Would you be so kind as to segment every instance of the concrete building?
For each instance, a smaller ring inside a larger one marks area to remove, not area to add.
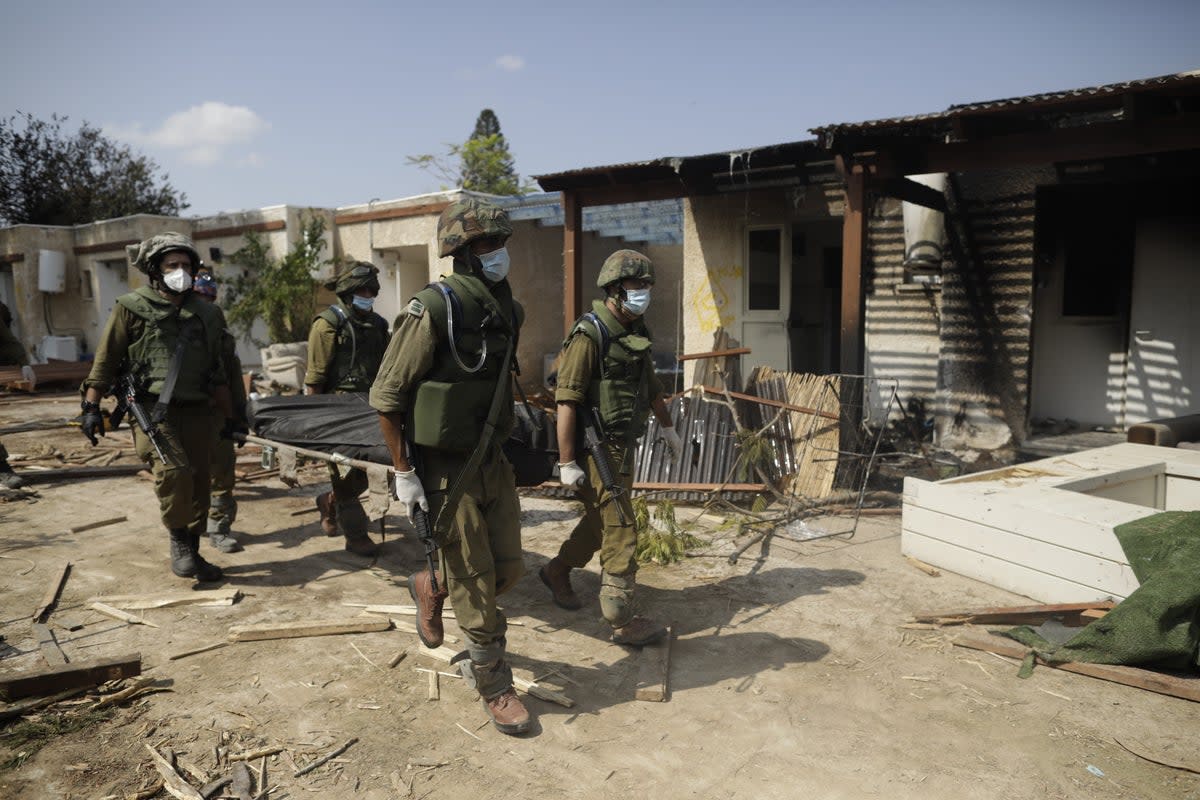
[[[1200,338],[1191,308],[1200,293],[1200,207],[1189,187],[1200,170],[1200,72],[956,107],[940,113],[816,128],[818,139],[691,157],[673,157],[538,176],[543,189],[561,191],[568,219],[564,232],[567,257],[564,305],[572,309],[572,215],[591,206],[666,198],[683,198],[683,352],[710,350],[719,329],[754,351],[743,358],[743,370],[758,364],[804,372],[837,372],[896,380],[902,405],[928,418],[940,447],[989,450],[1027,443],[1046,422],[1070,420],[1082,427],[1121,429],[1136,421],[1182,413],[1195,405],[1192,388],[1200,377]]]
[[[463,192],[454,191],[388,201],[376,201],[333,209],[279,206],[191,219],[143,215],[68,227],[20,225],[0,229],[0,297],[14,312],[16,333],[36,360],[88,358],[118,296],[141,284],[143,275],[127,266],[125,246],[169,229],[190,235],[219,279],[231,279],[242,269],[232,258],[249,232],[264,236],[274,258],[287,253],[301,236],[303,220],[316,213],[326,221],[326,257],[370,261],[380,268],[381,292],[375,309],[391,322],[411,296],[451,268],[449,259],[439,259],[435,228],[440,212]],[[509,245],[514,267],[511,277],[515,296],[527,307],[527,319],[518,354],[525,388],[540,388],[548,359],[558,352],[564,327],[562,297],[562,210],[557,194],[487,198],[508,208],[516,229]],[[622,247],[639,247],[657,262],[662,290],[649,316],[661,344],[660,361],[673,363],[680,318],[678,302],[682,257],[682,212],[678,200],[588,212],[584,247],[592,281],[606,255]],[[259,345],[267,336],[261,323],[239,345],[239,354],[247,367],[260,363]],[[333,300],[327,291],[319,291],[318,304]]]

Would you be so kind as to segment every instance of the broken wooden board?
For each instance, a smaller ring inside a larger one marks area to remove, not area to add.
[[[291,638],[297,638],[357,633],[365,633],[389,630],[393,623],[388,619],[381,620],[356,618],[345,620],[311,621],[241,625],[230,627],[229,640],[236,642]]]
[[[45,623],[33,623],[32,628],[34,636],[38,639],[39,649],[46,663],[51,666],[64,665],[68,663],[65,653],[61,649],[53,633]]]
[[[88,603],[102,603],[109,606],[129,610],[140,610],[173,607],[187,605],[210,606],[230,606],[237,602],[243,595],[238,589],[221,589],[213,591],[196,591],[163,595],[118,595],[95,597],[89,599]]]
[[[67,532],[72,534],[84,532],[109,525],[127,521],[127,516],[123,515],[108,518],[74,526],[67,529]],[[117,457],[121,454],[116,453]]]
[[[126,622],[130,624],[141,625],[157,628],[158,625],[142,618],[100,602],[93,602],[88,606],[93,610],[111,618]]]
[[[141,675],[141,654],[132,654],[113,658],[83,662],[21,673],[5,675],[0,680],[0,697],[10,701],[21,697],[41,696],[76,688],[94,686],[110,681]]]
[[[1112,601],[1093,601],[1081,603],[1070,603],[1004,607],[989,607],[970,609],[954,609],[937,612],[922,612],[914,615],[913,621],[949,625],[972,623],[977,624],[1021,624],[1038,625],[1049,620],[1054,620],[1071,627],[1078,627],[1094,619],[1096,615],[1084,613],[1095,611],[1107,612],[1117,605]]]
[[[164,757],[150,744],[146,743],[145,747],[152,754],[154,766],[163,778],[166,790],[172,795],[183,800],[205,800],[204,796],[179,775],[169,760]]]
[[[1037,657],[1037,663],[1056,669],[1088,676],[1183,699],[1200,702],[1200,676],[1179,676],[1136,667],[1075,662],[1052,663]],[[1022,660],[1032,651],[1018,642],[997,636],[979,636],[961,635],[952,643],[957,646],[994,653]]]
[[[640,657],[635,698],[640,701],[655,702],[665,702],[669,696],[669,676],[671,643],[673,636],[673,627],[668,625],[666,636],[658,642],[643,646]]]
[[[544,687],[537,683],[514,675],[513,680],[514,687],[528,694],[570,709],[575,705],[575,701],[563,693]],[[421,645],[419,652],[430,657],[450,664],[458,652],[444,646],[436,648],[428,648]]]
[[[71,562],[65,562],[55,576],[38,607],[33,613],[32,622],[37,623],[45,622],[46,618],[56,605],[71,569]]]

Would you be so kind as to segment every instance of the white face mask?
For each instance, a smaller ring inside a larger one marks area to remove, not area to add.
[[[510,266],[509,254],[505,246],[489,253],[482,254],[478,256],[484,276],[492,282],[498,282],[504,279],[509,272]]]
[[[164,285],[170,290],[177,293],[181,293],[191,288],[193,283],[192,275],[186,270],[181,268],[164,275],[162,281]]]
[[[366,312],[372,310],[375,298],[371,297],[364,297],[356,295],[352,297],[352,304],[355,309]]]
[[[626,312],[634,316],[642,316],[648,308],[650,303],[650,295],[651,289],[626,289],[626,298],[622,302],[622,306]]]

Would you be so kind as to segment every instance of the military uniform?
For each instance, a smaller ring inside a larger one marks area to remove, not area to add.
[[[377,270],[368,263],[357,266],[361,276],[356,278],[350,270],[333,283],[339,294],[339,300],[316,317],[310,331],[308,343],[308,365],[304,381],[306,385],[320,388],[323,393],[364,393],[371,389],[388,343],[387,321],[372,311],[361,313],[346,300],[357,287],[372,285],[378,292]],[[345,536],[348,550],[372,556],[376,548],[367,535],[368,518],[358,497],[368,489],[368,478],[363,470],[354,468],[343,471],[331,462],[328,466],[333,496],[321,495],[317,499],[328,534],[333,535],[340,532]]]
[[[207,532],[215,546],[225,552],[234,552],[241,549],[231,534],[231,528],[236,519],[238,507],[233,494],[235,482],[235,444],[233,439],[219,436],[224,420],[223,415],[217,408],[212,411],[213,449],[211,468],[211,500],[208,515]],[[235,416],[240,421],[245,422],[247,400],[240,359],[237,354],[235,337],[225,326],[221,333],[220,349]],[[214,305],[219,314],[220,309]]]
[[[640,317],[625,328],[602,301],[596,300],[591,314],[579,319],[564,344],[555,397],[556,402],[569,402],[586,409],[595,409],[600,415],[610,461],[623,491],[614,499],[605,488],[591,453],[585,460],[586,479],[577,491],[585,511],[557,556],[571,568],[583,568],[599,550],[602,581],[600,596],[602,614],[613,627],[624,626],[634,614],[632,599],[637,567],[634,555],[638,543],[630,497],[633,480],[632,457],[638,439],[645,431],[652,399],[662,394],[662,385],[654,371],[650,350],[651,336]],[[582,451],[582,424],[576,426],[577,453]],[[624,524],[617,513],[616,503],[622,505]]]
[[[6,305],[0,301],[0,366],[29,366],[29,359],[24,347],[11,331],[12,319],[11,313]],[[14,489],[24,485],[24,481],[15,474],[8,463],[8,453],[4,445],[0,442],[0,486]]]
[[[118,378],[133,374],[138,382],[137,402],[150,414],[167,384],[174,353],[181,352],[177,377],[170,400],[157,424],[169,463],[163,464],[147,435],[130,418],[136,452],[147,463],[153,475],[163,524],[171,532],[172,570],[208,581],[220,577],[220,570],[203,560],[198,552],[200,534],[204,529],[209,506],[213,435],[211,417],[216,387],[225,385],[227,378],[220,345],[225,321],[219,310],[191,292],[181,292],[182,302],[177,305],[155,288],[142,287],[118,298],[97,346],[93,365],[82,389],[106,393]],[[156,263],[173,250],[185,250],[196,266],[200,260],[189,239],[178,234],[165,234],[149,239],[131,253],[133,263],[151,275],[152,284],[161,284],[162,274],[154,272]],[[99,410],[85,401],[84,433],[91,436],[88,418]]]
[[[520,509],[513,472],[501,448],[513,424],[512,381],[516,343],[525,312],[512,296],[507,279],[507,250],[502,246],[513,231],[504,211],[484,201],[466,198],[449,205],[438,221],[439,254],[454,257],[454,272],[417,294],[399,320],[370,396],[370,404],[389,419],[401,419],[415,473],[401,472],[395,476],[398,496],[410,503],[410,517],[427,502],[430,524],[438,547],[441,581],[438,593],[433,592],[434,578],[427,570],[410,576],[409,589],[418,606],[418,629],[424,643],[436,647],[442,640],[441,607],[448,596],[459,626],[467,638],[467,657],[458,665],[469,686],[478,691],[497,728],[507,734],[524,733],[531,724],[528,713],[512,689],[512,670],[505,659],[507,622],[495,599],[513,587],[524,571],[520,532]],[[498,242],[497,249],[477,256],[469,245],[478,240]],[[394,459],[402,446],[389,439]]]

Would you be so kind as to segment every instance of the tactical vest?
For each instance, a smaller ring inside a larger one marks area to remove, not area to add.
[[[405,426],[415,444],[456,452],[470,453],[479,443],[499,381],[503,381],[509,396],[501,404],[493,438],[494,443],[503,442],[511,432],[513,421],[510,372],[516,365],[516,343],[524,316],[523,308],[512,297],[507,281],[499,284],[491,292],[480,279],[459,273],[452,273],[418,293],[416,297],[430,316],[436,339],[433,368],[417,386]],[[514,351],[509,371],[503,368],[504,356],[511,339]]]
[[[591,339],[597,349],[599,365],[598,374],[593,375],[586,392],[586,404],[598,410],[605,433],[609,439],[631,443],[645,432],[651,405],[649,378],[653,368],[650,333],[639,317],[626,329],[601,300],[593,301],[593,310],[578,319],[563,347],[576,335],[582,334]]]
[[[178,307],[149,287],[141,287],[118,298],[116,302],[142,321],[141,330],[128,347],[126,368],[133,372],[140,382],[140,395],[159,395],[167,376],[170,361],[185,325],[200,325],[189,336],[171,403],[188,404],[208,402],[211,397],[214,364],[212,354],[217,348],[219,338],[224,328],[219,311],[200,298],[190,294]]]
[[[329,323],[335,329],[335,342],[332,360],[326,370],[325,392],[365,392],[369,390],[380,367],[388,342],[387,323],[381,316],[373,312],[363,318],[352,310],[348,310],[340,303],[335,306],[331,306],[316,316]]]

